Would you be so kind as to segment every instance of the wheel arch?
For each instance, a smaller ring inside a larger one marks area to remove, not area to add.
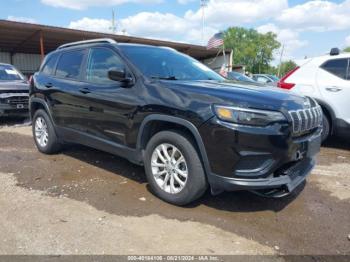
[[[194,139],[195,145],[199,151],[200,157],[202,161],[206,175],[207,177],[210,173],[210,168],[209,163],[204,144],[197,128],[197,127],[190,122],[184,119],[176,117],[163,115],[153,114],[155,115],[150,115],[145,118],[142,123],[139,130],[137,141],[137,149],[142,152],[142,155],[144,155],[144,150],[150,138],[156,133],[160,131],[166,130],[170,130],[174,129],[174,126],[181,128],[181,131],[189,133]],[[163,128],[154,132],[154,123]]]
[[[315,99],[317,102],[321,107],[324,113],[325,113],[329,120],[330,124],[330,133],[331,135],[334,134],[334,125],[336,118],[335,114],[331,106],[327,103],[321,100],[317,99]]]
[[[35,113],[38,109],[41,109],[45,111],[49,116],[51,120],[53,120],[52,117],[50,109],[49,111],[49,107],[46,102],[46,101],[40,98],[33,97],[35,98],[30,98],[29,105],[30,116],[31,118],[32,119]]]

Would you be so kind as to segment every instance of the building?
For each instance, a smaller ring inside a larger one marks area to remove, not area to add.
[[[112,38],[118,42],[146,44],[170,47],[187,54],[201,61],[218,72],[224,61],[223,52],[218,49],[214,49],[208,50],[203,46],[151,39],[121,35],[94,32],[70,29],[58,27],[10,21],[6,20],[0,20],[0,62],[12,64],[27,76],[32,74],[38,70],[42,60],[46,54],[54,50],[61,45],[70,42],[99,38]],[[230,53],[227,49],[225,53],[226,64],[230,66],[232,62]]]

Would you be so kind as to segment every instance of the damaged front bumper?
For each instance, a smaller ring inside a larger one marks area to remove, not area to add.
[[[28,109],[29,93],[24,91],[22,92],[16,92],[0,93],[0,116],[24,116],[28,115]]]

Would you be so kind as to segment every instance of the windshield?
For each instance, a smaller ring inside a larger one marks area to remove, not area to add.
[[[229,72],[228,75],[228,79],[237,80],[237,81],[250,82],[255,82],[255,81],[248,77],[242,74],[235,72]]]
[[[144,46],[119,46],[122,51],[141,72],[148,77],[155,79],[178,80],[214,80],[225,81],[222,77],[198,61],[188,56],[169,48],[165,48]]]
[[[13,66],[9,65],[1,65],[0,63],[0,81],[10,81],[23,80],[23,77]]]

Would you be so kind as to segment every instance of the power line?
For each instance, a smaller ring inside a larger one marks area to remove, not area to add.
[[[111,27],[108,29],[111,29],[112,33],[115,34],[117,30],[115,15],[115,13],[113,9],[112,12],[112,16]]]
[[[284,50],[284,44],[282,44],[282,49],[280,55],[279,63],[278,70],[278,77],[280,77],[281,68],[282,64],[281,66]]]
[[[205,44],[204,41],[204,36],[205,20],[205,9],[208,5],[208,0],[200,0],[200,5],[202,12],[202,34],[201,38],[203,46]]]

